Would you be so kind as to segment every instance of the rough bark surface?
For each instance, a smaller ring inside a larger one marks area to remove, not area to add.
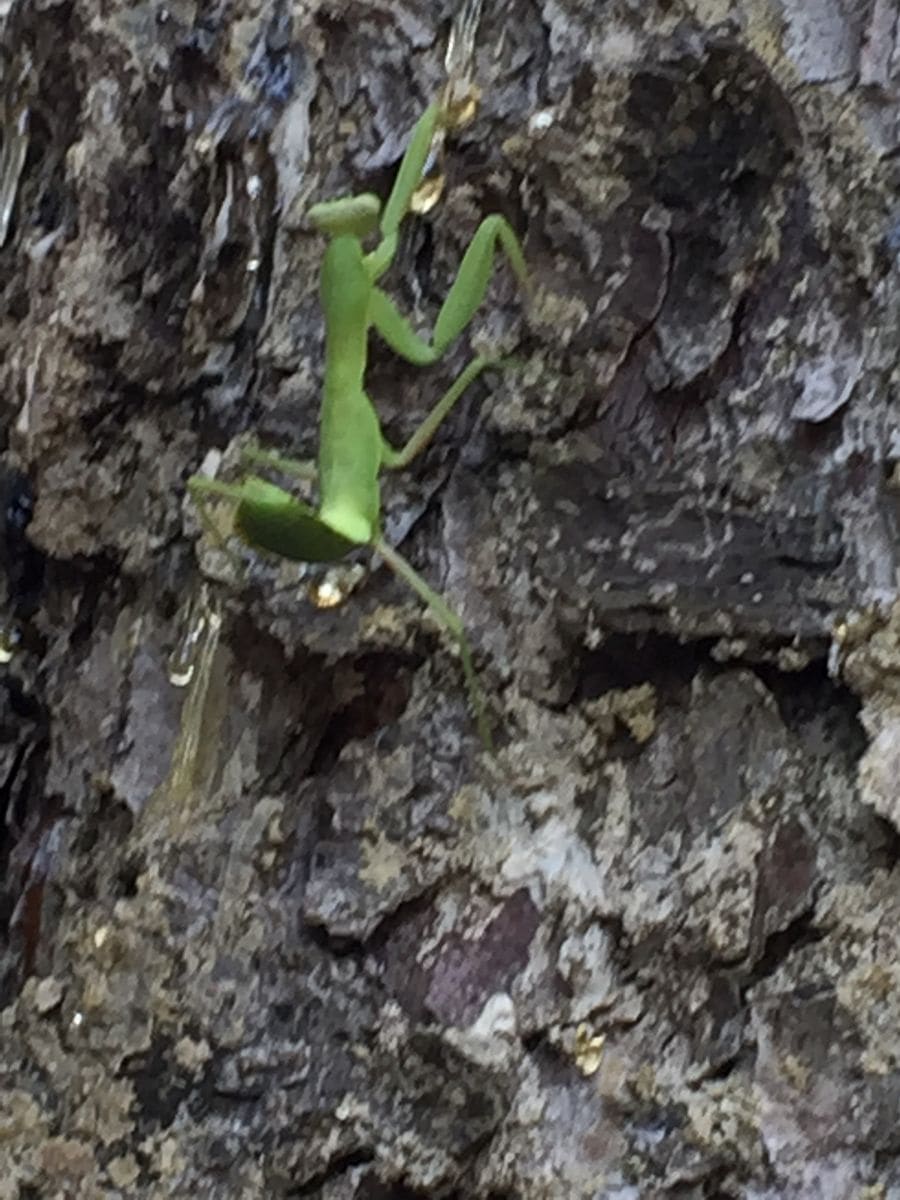
[[[387,533],[464,616],[498,723],[497,757],[480,750],[451,650],[414,600],[384,570],[371,571],[341,608],[312,608],[303,571],[247,558],[241,571],[202,539],[184,480],[211,452],[227,468],[247,433],[300,455],[314,452],[323,353],[316,281],[323,243],[302,221],[309,202],[361,189],[385,194],[413,122],[440,86],[452,4],[420,0],[26,0],[4,6],[3,171],[15,178],[16,124],[28,110],[28,141],[2,256],[3,541],[8,615],[24,633],[0,686],[3,924],[0,1025],[0,1200],[301,1196],[327,1200],[896,1199],[900,1194],[900,431],[896,378],[900,333],[900,4],[881,0],[486,0],[476,68],[483,95],[477,120],[451,144],[444,197],[428,217],[411,221],[389,281],[393,294],[427,327],[480,217],[500,210],[522,234],[537,290],[527,308],[501,270],[474,333],[521,363],[474,386],[425,457],[386,491]],[[373,350],[370,390],[395,441],[413,428],[471,352],[466,343],[425,373]],[[178,691],[166,674],[186,606],[206,578],[210,600],[191,686]]]

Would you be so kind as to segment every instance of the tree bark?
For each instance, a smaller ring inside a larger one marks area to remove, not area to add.
[[[486,0],[475,56],[478,116],[447,145],[443,194],[429,214],[409,219],[385,287],[428,330],[479,220],[496,210],[521,234],[534,287],[526,298],[501,266],[473,329],[434,369],[407,368],[373,337],[367,383],[390,441],[401,445],[479,344],[516,361],[475,384],[420,461],[384,488],[385,534],[464,618],[495,719],[497,755],[480,747],[451,643],[396,580],[370,559],[326,583],[349,594],[332,608],[314,571],[216,547],[184,492],[200,464],[228,478],[248,436],[298,457],[315,456],[324,346],[317,286],[323,239],[303,222],[309,204],[345,193],[387,193],[413,123],[443,85],[450,1],[11,0],[3,26],[0,218],[8,211],[2,283],[3,552],[7,585],[0,853],[6,938],[0,947],[0,1200],[125,1197],[550,1200],[883,1198],[900,1195],[900,605],[899,601],[900,78],[896,0]]]

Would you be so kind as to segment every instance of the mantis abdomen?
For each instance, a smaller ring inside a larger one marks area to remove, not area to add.
[[[377,536],[380,502],[378,481],[382,442],[378,418],[364,388],[369,321],[368,312],[372,286],[357,237],[342,234],[330,243],[322,266],[321,299],[326,319],[326,364],[320,424],[319,478],[321,520],[343,537],[357,544],[368,544]]]

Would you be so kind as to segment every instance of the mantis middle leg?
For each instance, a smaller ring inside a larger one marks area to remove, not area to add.
[[[469,385],[488,367],[499,365],[497,361],[483,356],[479,356],[472,360],[411,436],[401,449],[397,450],[384,441],[382,452],[382,465],[388,468],[399,469],[406,467],[415,457],[427,447],[438,428]]]

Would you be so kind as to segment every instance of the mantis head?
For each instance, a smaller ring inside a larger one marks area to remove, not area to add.
[[[313,225],[321,232],[331,237],[349,234],[361,240],[366,237],[377,228],[381,212],[381,200],[372,193],[365,193],[360,195],[341,198],[316,204],[309,209],[308,216]]]

